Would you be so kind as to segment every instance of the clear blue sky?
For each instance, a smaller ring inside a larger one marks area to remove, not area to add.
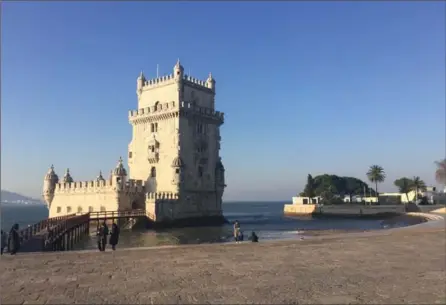
[[[392,191],[395,177],[419,175],[429,184],[434,183],[434,161],[445,157],[445,2],[439,2],[287,2],[184,2],[180,3],[134,2],[2,3],[2,113],[1,188],[33,196],[40,196],[44,174],[53,162],[59,175],[69,166],[75,180],[90,180],[97,176],[100,169],[107,173],[115,166],[119,156],[126,157],[131,134],[126,111],[136,108],[136,78],[142,68],[148,78],[155,76],[157,63],[162,73],[170,73],[178,57],[186,69],[203,80],[211,70],[217,81],[217,107],[226,113],[226,121],[222,128],[222,155],[227,171],[226,200],[287,200],[303,188],[307,173],[349,175],[364,179],[369,165],[380,164],[386,171],[389,179],[380,187],[384,191]]]

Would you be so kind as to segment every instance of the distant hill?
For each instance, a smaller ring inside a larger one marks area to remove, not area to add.
[[[0,198],[2,202],[16,202],[20,201],[37,202],[42,202],[42,200],[29,197],[13,192],[8,191],[4,190],[1,190]]]

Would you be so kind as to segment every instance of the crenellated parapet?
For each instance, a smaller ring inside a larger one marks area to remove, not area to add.
[[[173,74],[169,74],[167,75],[166,75],[147,80],[145,78],[144,80],[142,90],[149,90],[161,87],[166,85],[170,85],[176,82],[176,81]]]
[[[156,201],[160,200],[164,202],[167,201],[176,201],[179,199],[179,195],[178,193],[168,192],[149,192],[151,193],[147,193],[146,198],[149,201]]]
[[[184,75],[184,79],[183,80],[184,84],[188,85],[197,89],[205,91],[210,91],[208,92],[213,93],[215,87],[215,82],[213,79],[201,80],[188,75]]]
[[[157,121],[161,119],[168,119],[173,117],[177,117],[181,115],[187,116],[190,115],[198,115],[207,119],[219,122],[219,124],[223,124],[224,120],[224,113],[207,107],[197,106],[195,103],[183,101],[177,104],[173,101],[172,102],[161,104],[156,104],[155,106],[142,108],[135,110],[129,110],[129,119],[130,123],[136,123],[136,124],[149,122],[153,121]]]
[[[68,183],[56,183],[54,190],[55,194],[80,193],[89,193],[108,192],[113,191],[129,193],[135,193],[144,192],[144,181],[140,180],[129,180],[124,183],[117,183],[111,180],[91,180],[89,181],[76,181]]]

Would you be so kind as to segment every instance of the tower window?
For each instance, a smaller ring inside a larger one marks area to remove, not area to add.
[[[198,175],[199,177],[203,177],[203,168],[204,167],[200,166],[198,168]]]
[[[156,123],[152,123],[151,126],[151,132],[153,133],[158,131],[158,124]]]
[[[151,176],[152,178],[156,177],[156,169],[157,168],[153,167],[151,169]]]
[[[129,151],[128,156],[128,158],[132,158],[132,153],[133,152]]]
[[[175,171],[176,174],[179,174],[180,173],[180,169],[178,168],[176,168]]]

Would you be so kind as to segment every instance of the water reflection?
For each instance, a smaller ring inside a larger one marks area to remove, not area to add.
[[[179,228],[164,230],[122,230],[120,235],[118,247],[124,248],[141,247],[161,246],[166,245],[189,244],[210,243],[223,242],[227,241],[232,237],[231,226],[223,226],[221,227],[201,227]],[[89,238],[85,238],[75,246],[75,250],[86,250],[97,249],[96,227],[92,227],[91,229]]]

